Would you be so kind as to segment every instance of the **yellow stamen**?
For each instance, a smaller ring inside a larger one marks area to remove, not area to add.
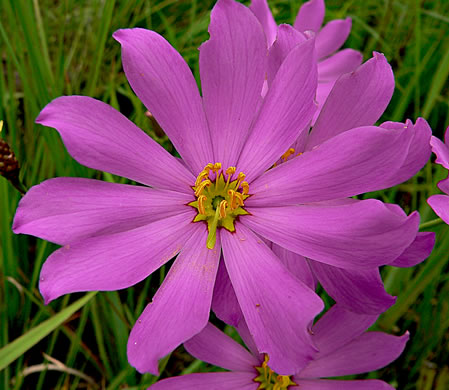
[[[293,148],[289,148],[281,157],[281,158],[284,162],[287,161],[288,157],[289,157],[293,154],[295,153],[295,149]]]
[[[204,187],[212,185],[210,180],[206,180],[202,182],[201,182],[197,188],[196,188],[195,192],[195,196],[197,196],[197,197],[201,194],[204,189]]]
[[[235,196],[235,191],[230,189],[229,191],[228,189],[229,201],[229,205],[231,209],[232,210],[236,209]]]
[[[208,172],[214,168],[214,164],[210,163],[209,163],[205,166],[204,171],[206,171]]]
[[[229,184],[230,180],[232,176],[235,172],[236,171],[236,167],[228,167],[225,172],[226,172],[227,176],[227,179],[226,184],[224,189],[226,190]]]
[[[244,173],[240,172],[237,177],[237,181],[235,189],[238,190],[239,187],[241,182],[243,181],[246,176]]]
[[[208,178],[209,172],[205,170],[203,170],[198,176],[195,182],[195,187],[197,187],[203,180]]]
[[[225,218],[226,216],[226,208],[228,204],[226,200],[222,200],[219,205],[219,210],[220,218]]]
[[[242,189],[242,193],[245,195],[247,195],[249,192],[249,186],[248,182],[244,181],[241,184]]]
[[[227,171],[225,171],[228,176],[230,175],[231,177],[236,171],[236,167],[231,167],[233,166],[229,167],[225,170]]]
[[[213,172],[218,173],[218,172],[221,168],[221,163],[217,162],[218,163],[215,163],[213,168],[212,170]]]
[[[207,199],[208,198],[204,195],[200,195],[198,198],[198,210],[200,214],[205,215],[206,215],[205,207],[204,203]]]
[[[244,204],[243,194],[242,194],[239,192],[234,192],[235,197],[236,201],[237,205],[238,204],[237,208],[239,206],[243,206]]]

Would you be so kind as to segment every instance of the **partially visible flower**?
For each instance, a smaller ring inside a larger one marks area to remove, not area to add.
[[[366,128],[378,120],[389,103],[394,90],[394,77],[390,66],[382,54],[374,52],[374,56],[353,72],[341,76],[337,81],[315,123],[309,132],[307,128],[277,163],[278,167],[273,172],[288,165],[292,173],[296,166],[298,181],[301,177],[303,166],[300,162],[302,157],[311,152],[318,152],[329,143],[345,135],[357,143],[357,137],[363,134]],[[248,209],[252,215],[242,221],[253,229],[257,228],[263,237],[273,242],[272,249],[290,270],[294,274],[312,288],[316,285],[317,279],[333,298],[348,309],[360,313],[371,314],[383,312],[395,302],[395,298],[386,293],[380,275],[378,267],[367,267],[363,270],[336,264],[325,258],[318,259],[301,251],[293,244],[296,233],[294,225],[284,230],[279,215],[275,218],[265,213],[256,207],[268,205],[263,199],[264,194],[275,193],[277,186],[271,186],[260,194],[248,200]],[[383,188],[392,187],[407,180],[417,173],[427,162],[431,153],[430,144],[431,130],[427,122],[421,117],[414,123],[408,119],[406,123],[386,122],[379,126],[390,131],[404,130],[411,137],[408,151],[402,157],[401,168],[382,182]],[[428,257],[434,245],[435,236],[433,232],[418,233],[413,242],[395,259],[387,264],[394,266],[407,267],[415,265]],[[275,53],[269,61],[268,74],[268,82],[273,79],[282,60],[292,47],[292,36],[298,39],[294,42],[300,42],[305,38],[288,26],[279,28],[278,38],[272,49]],[[333,219],[328,209],[352,215],[353,220],[361,217],[349,211],[359,202],[360,206],[365,203],[351,199],[320,199],[316,196],[313,206],[324,213],[322,219],[327,225]],[[398,205],[384,204],[392,219],[405,220],[407,215]],[[291,188],[276,196],[279,201],[297,197]],[[294,219],[294,210],[287,218]],[[340,169],[335,171],[337,175],[343,173]],[[320,177],[320,172],[316,170],[316,176]],[[339,149],[339,153],[345,153],[343,149]],[[283,236],[277,233],[282,230]],[[270,172],[264,177],[269,177]]]
[[[439,189],[447,195],[434,195],[428,198],[428,203],[439,217],[447,224],[449,224],[449,178],[446,178],[438,183]],[[445,143],[436,137],[432,136],[431,143],[433,153],[438,157],[435,162],[441,165],[445,168],[449,170],[449,127],[447,127],[445,135]]]
[[[228,336],[209,323],[203,331],[184,344],[188,352],[198,359],[226,369],[231,372],[198,373],[165,379],[151,386],[151,390],[169,390],[173,389],[196,390],[255,390],[260,389],[287,390],[388,390],[394,388],[381,380],[337,380],[324,378],[351,375],[365,373],[382,368],[397,358],[402,352],[409,337],[408,331],[400,337],[378,332],[365,332],[377,319],[376,315],[357,315],[335,305],[311,328],[312,338],[319,351],[304,369],[291,376],[282,376],[271,370],[269,356],[259,354],[244,322],[239,324],[238,330],[250,352]]]
[[[325,5],[324,0],[310,0],[302,5],[297,15],[293,26],[298,32],[305,33],[312,31],[316,36],[316,46],[318,62],[318,83],[316,97],[318,108],[314,116],[315,121],[322,107],[338,77],[354,70],[362,63],[363,56],[360,52],[349,48],[341,50],[339,50],[348,37],[351,30],[352,23],[351,18],[333,20],[322,27],[325,11]],[[268,47],[270,47],[275,43],[278,34],[282,34],[282,30],[286,28],[286,25],[277,25],[271,12],[268,5],[267,0],[252,0],[250,8],[259,20],[263,27],[267,40]],[[290,32],[291,38],[295,35],[301,35]]]

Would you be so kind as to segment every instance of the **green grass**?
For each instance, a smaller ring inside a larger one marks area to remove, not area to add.
[[[0,75],[0,117],[5,123],[1,136],[12,146],[21,164],[21,177],[28,187],[55,176],[79,176],[114,181],[124,180],[80,166],[66,152],[56,131],[36,125],[34,121],[40,110],[52,99],[61,95],[78,94],[93,96],[114,106],[169,150],[173,151],[170,141],[157,131],[145,115],[145,108],[133,93],[124,75],[120,59],[120,45],[112,39],[112,33],[119,28],[136,26],[153,29],[165,36],[188,62],[198,80],[198,47],[206,38],[212,1],[164,1],[38,0],[3,0],[0,18],[0,45],[2,56],[2,71]],[[38,275],[43,262],[57,246],[32,237],[14,235],[11,231],[12,220],[20,195],[5,179],[0,178],[0,348],[0,389],[114,389],[121,388],[143,389],[158,379],[150,375],[139,375],[126,361],[126,342],[130,329],[164,277],[165,268],[134,287],[123,291],[63,297],[45,307],[38,291]],[[346,46],[361,50],[366,61],[373,51],[382,51],[395,69],[396,90],[391,103],[382,119],[399,121],[420,116],[427,118],[436,136],[441,138],[449,122],[449,17],[449,3],[441,1],[352,0],[346,2],[327,0],[326,20],[352,16],[353,30]],[[381,317],[377,326],[385,331],[400,334],[409,329],[412,337],[403,356],[384,370],[368,375],[372,378],[381,377],[402,390],[449,389],[449,320],[448,297],[449,293],[449,226],[439,225],[427,228],[437,233],[436,249],[430,258],[414,269],[384,268],[383,274],[388,290],[398,296],[397,304]],[[437,218],[424,200],[437,192],[436,183],[447,175],[442,168],[430,163],[414,178],[398,187],[373,194],[381,200],[400,203],[407,211],[420,210],[423,222]],[[209,370],[210,366],[194,360],[180,348],[161,362],[162,376]],[[292,23],[301,2],[292,0],[272,0],[270,4],[278,22]]]

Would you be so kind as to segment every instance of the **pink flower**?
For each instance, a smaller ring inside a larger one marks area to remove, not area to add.
[[[348,37],[351,30],[352,22],[350,18],[334,20],[331,21],[321,28],[324,19],[325,9],[325,5],[324,0],[310,0],[302,5],[297,15],[294,25],[294,30],[287,25],[277,25],[268,6],[267,0],[252,0],[250,7],[262,25],[267,39],[268,48],[276,44],[276,39],[280,39],[278,35],[289,34],[291,44],[304,33],[313,32],[316,36],[316,46],[318,62],[318,81],[316,97],[318,108],[314,116],[315,121],[336,80],[342,75],[350,72],[356,69],[362,63],[362,54],[358,51],[351,49],[347,49],[339,50]]]
[[[449,224],[449,178],[443,180],[438,183],[439,189],[448,195],[434,195],[428,198],[427,202],[432,208],[439,217],[447,224]],[[445,168],[449,170],[449,127],[447,127],[445,135],[445,143],[433,136],[430,143],[431,144],[433,153],[438,157],[435,162],[441,165]]]
[[[382,368],[397,358],[402,352],[409,337],[408,332],[400,337],[378,332],[365,332],[377,319],[376,315],[356,315],[335,305],[312,327],[312,338],[319,351],[305,368],[290,376],[282,376],[271,370],[269,356],[259,354],[244,322],[237,328],[250,352],[231,338],[209,323],[202,332],[184,344],[185,348],[196,358],[228,370],[229,372],[198,373],[165,379],[151,386],[151,390],[169,390],[173,389],[196,390],[254,390],[261,389],[294,390],[390,390],[394,388],[381,380],[333,380],[323,378],[365,373]]]
[[[369,200],[347,205],[316,204],[380,189],[410,174],[415,165],[407,166],[407,158],[415,133],[404,128],[365,126],[363,114],[351,121],[346,113],[333,119],[337,131],[343,122],[357,125],[307,150],[300,157],[272,169],[273,164],[305,130],[315,111],[314,99],[317,81],[315,46],[313,39],[303,41],[290,50],[277,68],[268,92],[261,104],[260,94],[269,62],[276,52],[268,52],[261,24],[248,8],[231,0],[220,0],[211,12],[210,37],[200,48],[201,97],[192,73],[183,59],[167,41],[155,32],[137,28],[117,31],[114,36],[121,44],[124,70],[133,89],[164,130],[181,156],[177,160],[111,106],[91,98],[80,96],[61,97],[46,105],[36,122],[57,129],[69,153],[81,164],[134,180],[143,186],[134,186],[77,178],[50,179],[31,189],[19,204],[13,227],[16,233],[31,234],[61,245],[46,261],[41,271],[40,290],[47,303],[64,294],[79,291],[123,289],[139,282],[177,255],[168,275],[132,330],[128,345],[128,360],[140,371],[158,373],[158,360],[203,329],[208,322],[212,300],[222,299],[215,284],[218,269],[226,269],[241,311],[259,351],[269,354],[271,367],[281,374],[291,374],[306,366],[316,351],[307,327],[323,307],[322,301],[306,284],[291,274],[260,236],[267,236],[272,241],[300,255],[348,269],[366,270],[391,262],[404,252],[416,239],[419,217],[416,213],[408,217],[391,212],[390,207],[376,200]]]

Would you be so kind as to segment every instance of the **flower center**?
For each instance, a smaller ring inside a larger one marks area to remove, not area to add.
[[[235,231],[234,222],[237,216],[249,214],[244,208],[244,200],[248,198],[249,184],[244,180],[245,176],[241,171],[237,176],[235,180],[231,180],[236,171],[236,167],[230,167],[223,171],[220,163],[209,163],[199,174],[193,187],[194,192],[197,199],[189,204],[187,204],[197,209],[198,213],[193,222],[203,221],[207,222],[209,234],[207,240],[207,248],[212,249],[215,247],[217,228],[222,227],[231,232]]]
[[[275,372],[268,367],[268,362],[269,358],[268,355],[265,355],[264,361],[261,366],[255,368],[259,374],[254,380],[254,382],[260,383],[258,390],[287,390],[291,386],[296,386],[297,384],[293,382],[290,376],[285,376],[276,374]]]

